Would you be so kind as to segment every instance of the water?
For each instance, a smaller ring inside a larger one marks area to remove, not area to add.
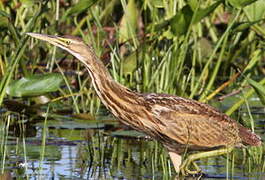
[[[29,119],[16,116],[7,116],[3,119],[1,127],[1,168],[6,173],[3,175],[19,179],[126,179],[174,179],[174,171],[171,165],[166,152],[159,143],[146,139],[144,135],[133,131],[117,129],[122,127],[118,123],[109,117],[100,117],[94,121],[72,119],[68,117],[64,120],[48,120],[46,126],[43,120],[37,123],[21,123]],[[205,174],[203,179],[265,179],[264,166],[264,149],[251,148],[251,150],[236,150],[228,156],[222,156],[214,158],[203,159],[198,161],[198,165],[202,168]],[[265,116],[262,108],[257,108],[252,117],[256,120],[256,132],[264,138],[264,126]],[[8,120],[9,117],[10,124],[8,133],[5,137],[6,132],[4,128],[7,126],[3,122]],[[12,126],[12,119],[22,122]],[[243,119],[248,119],[247,112],[243,117]],[[45,133],[46,139],[41,138]]]

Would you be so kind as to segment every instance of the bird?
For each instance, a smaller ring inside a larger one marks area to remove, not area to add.
[[[30,37],[45,41],[67,51],[80,61],[85,67],[91,79],[94,88],[97,95],[106,108],[123,124],[137,131],[142,132],[161,143],[168,152],[169,156],[172,161],[175,171],[180,174],[187,175],[201,173],[201,170],[194,161],[204,158],[222,155],[230,152],[236,147],[243,147],[247,145],[254,146],[260,146],[262,142],[261,138],[256,134],[233,119],[210,105],[194,100],[167,94],[145,93],[135,92],[115,81],[110,74],[105,66],[96,54],[91,45],[84,42],[81,38],[67,35],[63,36],[59,36],[35,33],[27,33]],[[184,152],[196,151],[197,153],[191,154],[185,159],[181,159]]]

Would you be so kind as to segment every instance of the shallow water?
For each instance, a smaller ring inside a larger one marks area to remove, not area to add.
[[[47,120],[46,125],[43,120],[37,123],[21,123],[15,126],[9,125],[8,136],[1,136],[1,168],[6,176],[19,179],[126,179],[175,179],[174,171],[166,152],[159,143],[145,138],[143,134],[125,129],[116,129],[122,127],[109,116],[106,117],[97,117],[94,121],[72,119],[68,117],[64,120]],[[223,156],[205,159],[198,161],[198,165],[201,167],[205,174],[203,179],[265,179],[264,166],[264,149],[258,149],[253,148],[245,150],[236,150],[228,156]],[[258,108],[254,111],[253,107],[253,118],[256,124],[256,132],[264,138],[265,129],[264,124],[265,120],[264,109]],[[246,120],[249,118],[247,113],[242,112],[242,119]],[[6,124],[2,123],[1,133],[5,135],[5,130]],[[27,121],[20,117],[19,121]],[[43,135],[45,135],[46,139],[42,139]]]

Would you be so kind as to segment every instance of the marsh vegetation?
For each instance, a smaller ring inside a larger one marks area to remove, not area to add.
[[[11,176],[20,179],[46,178],[103,179],[123,178],[128,179],[171,179],[175,177],[172,165],[167,154],[160,144],[141,133],[133,131],[119,124],[108,112],[100,102],[91,84],[91,80],[83,66],[70,55],[57,48],[29,38],[25,33],[30,32],[57,35],[66,34],[79,36],[93,46],[97,54],[107,67],[115,80],[135,91],[166,93],[194,99],[213,105],[254,131],[264,139],[265,127],[265,58],[264,54],[265,20],[265,0],[209,0],[205,1],[195,0],[87,0],[77,1],[73,0],[39,1],[30,0],[12,1],[0,0],[0,110],[1,114],[0,129],[0,157],[1,173],[7,177]],[[199,165],[206,173],[205,178],[247,178],[260,179],[265,176],[264,146],[239,149],[228,155],[199,161]]]

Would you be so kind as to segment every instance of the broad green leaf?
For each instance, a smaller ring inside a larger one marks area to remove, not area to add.
[[[65,14],[64,17],[70,16],[77,13],[80,13],[86,10],[96,3],[96,2],[100,0],[80,0],[79,2],[75,4],[72,8],[68,9]]]
[[[54,120],[50,120],[48,121],[47,122],[47,127],[49,128],[66,129],[97,129],[104,128],[105,126],[105,124],[101,122],[94,122],[92,123],[88,121],[83,121],[88,123],[82,123],[74,121],[64,121]],[[43,123],[39,123],[35,125],[42,127],[43,125]]]
[[[252,86],[259,97],[261,102],[265,105],[265,87],[263,86],[259,83],[249,78],[247,78],[248,83]]]
[[[236,24],[233,28],[233,32],[240,32],[245,30],[249,28],[255,24],[261,21],[255,21],[253,22],[242,22],[238,24]]]
[[[207,16],[215,10],[215,9],[223,2],[219,0],[220,1],[218,1],[215,3],[206,8],[202,9],[198,9],[198,10],[195,17],[194,18],[193,22],[192,22],[193,24],[197,23]],[[193,11],[195,11],[194,9]]]
[[[119,130],[121,131],[116,131],[111,133],[110,135],[115,137],[130,138],[148,138],[146,137],[148,136],[143,133],[133,130]]]
[[[191,10],[190,6],[186,5],[186,6],[182,8],[182,10],[175,15],[170,21],[170,23],[171,29],[174,34],[178,36],[185,34],[187,31],[191,22],[192,17],[193,13],[192,8]]]
[[[126,74],[130,74],[134,72],[134,71],[137,67],[137,52],[135,51],[136,52],[132,52],[128,57],[127,56],[123,62],[123,73]]]
[[[233,7],[237,8],[241,8],[246,6],[258,0],[227,0]]]
[[[167,20],[162,20],[159,22],[155,24],[154,23],[154,27],[152,25],[147,28],[154,28],[154,32],[155,31],[159,31],[163,30],[163,29],[168,27],[170,24],[171,19]]]
[[[265,17],[265,0],[259,0],[255,2],[244,8],[244,11],[248,17],[250,21],[259,21],[265,18],[264,15]]]
[[[63,78],[60,74],[56,73],[53,73],[49,74],[35,75],[28,77],[24,77],[11,83],[7,88],[6,93],[10,95],[11,96],[19,97],[30,96],[37,96],[42,95],[46,93],[53,92],[58,90],[63,80]]]
[[[65,139],[65,143],[74,145],[77,143],[74,141],[82,141],[87,140],[84,138],[89,138],[90,134],[86,132],[88,131],[87,130],[83,129],[75,129],[61,128],[49,127],[49,132],[53,134],[54,136],[59,137],[63,139]],[[92,130],[89,131],[91,133],[94,131]],[[62,141],[61,143],[63,143]],[[87,135],[84,135],[85,134]]]
[[[221,3],[223,1],[218,1],[210,6],[206,8],[202,9],[198,9],[196,12],[197,7],[197,3],[195,0],[191,0],[190,2],[189,0],[189,5],[184,6],[181,10],[181,11],[176,14],[170,21],[171,28],[172,32],[176,35],[182,35],[186,33],[191,23],[194,24],[195,24],[199,22],[204,18],[214,11]],[[194,18],[192,23],[191,21],[193,16],[195,11],[196,11],[195,17]]]
[[[192,11],[195,11],[198,5],[198,0],[188,0],[187,2],[190,7],[191,7]]]
[[[134,0],[129,0],[129,1],[125,9],[125,11],[120,23],[119,32],[119,43],[122,43],[127,41],[136,37],[137,22],[138,16],[138,10],[136,6],[136,4]]]

